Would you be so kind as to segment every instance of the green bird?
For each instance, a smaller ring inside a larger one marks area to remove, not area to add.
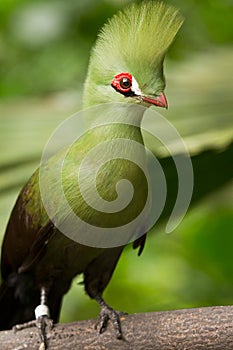
[[[18,329],[35,322],[40,331],[41,343],[46,347],[46,327],[58,321],[63,296],[69,289],[73,278],[79,274],[84,274],[84,284],[87,294],[100,304],[99,328],[100,334],[104,331],[109,320],[113,322],[117,337],[122,339],[122,334],[119,313],[111,308],[104,300],[102,295],[112,275],[124,247],[129,241],[134,241],[133,248],[139,248],[139,256],[144,248],[150,205],[150,187],[146,173],[146,158],[140,126],[144,111],[152,105],[167,108],[167,101],[164,93],[165,83],[163,71],[163,62],[167,51],[182,24],[183,20],[178,10],[166,4],[153,1],[145,1],[140,4],[134,4],[114,16],[104,26],[98,36],[97,41],[91,53],[90,62],[84,89],[84,107],[88,109],[84,114],[89,123],[88,130],[67,148],[62,149],[56,154],[47,159],[33,175],[21,191],[10,217],[3,242],[1,260],[2,283],[0,289],[0,329],[8,329],[14,326]],[[139,221],[135,219],[143,212]]]

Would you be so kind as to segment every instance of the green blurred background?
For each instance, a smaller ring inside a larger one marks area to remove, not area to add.
[[[130,313],[212,305],[233,304],[233,245],[232,150],[233,128],[232,114],[233,100],[233,47],[233,2],[229,0],[183,0],[166,1],[179,7],[186,19],[182,29],[169,52],[165,66],[167,81],[166,93],[170,106],[168,111],[162,112],[176,127],[186,142],[193,160],[195,181],[193,202],[184,220],[172,234],[165,234],[166,212],[163,221],[151,231],[144,251],[140,259],[130,245],[125,251],[118,265],[112,280],[105,293],[107,301],[114,307]],[[0,3],[0,145],[1,149],[0,166],[0,235],[3,236],[8,217],[21,187],[38,165],[43,148],[52,131],[65,119],[80,108],[83,83],[87,69],[89,53],[98,31],[107,18],[131,2],[124,0],[68,0],[5,0]],[[96,317],[98,306],[84,294],[82,286],[76,284],[83,279],[78,278],[64,300],[61,318],[63,322]],[[162,157],[161,163],[168,169],[167,177],[175,187],[176,178],[166,155],[154,145],[154,151]]]

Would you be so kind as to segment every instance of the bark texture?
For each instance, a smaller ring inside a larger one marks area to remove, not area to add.
[[[95,329],[96,320],[91,320],[83,321],[67,324],[60,324],[55,326],[53,330],[49,332],[49,350],[134,350],[225,350],[233,350],[233,306],[222,306],[218,307],[211,307],[139,314],[123,316],[121,319],[125,340],[116,340],[112,325],[110,323],[106,332],[100,335]],[[20,331],[15,334],[11,331],[4,331],[0,332],[0,350],[38,350],[40,344],[37,330],[33,328]]]

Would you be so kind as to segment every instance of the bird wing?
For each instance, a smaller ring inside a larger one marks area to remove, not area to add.
[[[135,249],[139,248],[138,252],[138,256],[140,256],[142,253],[145,245],[147,233],[146,233],[140,237],[133,242],[133,249]]]
[[[48,240],[49,240],[54,232],[52,223],[47,216],[43,216],[43,222],[40,217],[43,212],[43,208],[40,197],[39,186],[35,185],[38,176],[37,171],[30,179],[20,193],[12,212],[8,223],[2,246],[1,265],[1,270],[3,279],[6,279],[8,275],[14,272],[22,272],[27,270],[35,264],[41,257],[45,253]]]
[[[33,268],[37,263],[45,254],[47,245],[48,245],[49,240],[55,233],[54,226],[53,224],[50,220],[47,225],[41,228],[36,236],[36,238],[32,245],[26,258],[21,265],[18,270],[19,273],[25,272]]]

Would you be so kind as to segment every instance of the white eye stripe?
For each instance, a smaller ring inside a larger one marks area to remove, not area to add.
[[[132,82],[131,91],[132,91],[136,94],[134,95],[140,95],[138,96],[142,95],[142,93],[136,80],[133,76],[132,78]]]

